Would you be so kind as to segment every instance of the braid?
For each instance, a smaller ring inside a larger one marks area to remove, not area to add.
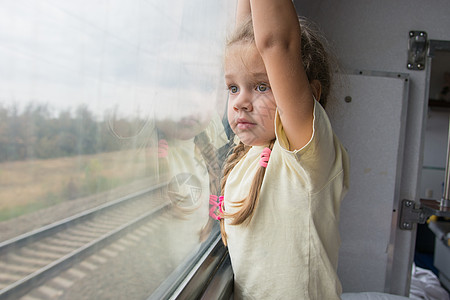
[[[256,172],[252,182],[248,196],[242,200],[236,203],[242,208],[235,213],[231,214],[224,213],[220,221],[223,242],[226,246],[226,233],[224,229],[224,218],[233,218],[231,225],[237,225],[242,224],[245,222],[250,222],[254,214],[255,209],[259,201],[260,191],[266,170],[265,167],[260,166]],[[227,178],[231,171],[237,163],[248,151],[251,147],[245,146],[241,141],[234,149],[233,154],[230,155],[224,168],[224,175],[222,179],[222,195],[224,194],[224,190]],[[272,151],[275,140],[272,140],[268,146]]]
[[[223,176],[221,182],[221,195],[224,195],[225,186],[228,176],[231,172],[234,167],[240,160],[248,151],[251,147],[246,146],[240,141],[233,149],[231,154],[228,157],[224,165],[223,170]],[[224,215],[220,220],[220,225],[222,236],[222,240],[225,246],[227,245],[226,239],[227,237],[225,230],[224,223]]]
[[[194,138],[194,142],[197,148],[199,149],[208,171],[209,179],[210,194],[215,195],[219,194],[220,174],[221,170],[217,151],[218,152],[212,144],[208,136],[205,132],[202,132]],[[212,218],[208,218],[208,220],[204,227],[201,229],[199,234],[201,242],[205,241],[209,235],[215,223],[215,222]]]
[[[238,144],[234,147],[232,152],[228,157],[223,168],[223,176],[221,181],[221,185],[222,195],[224,190],[226,181],[229,174],[237,163],[238,163],[243,156],[247,153],[250,148],[249,146],[245,146],[242,142],[238,142],[240,143]]]

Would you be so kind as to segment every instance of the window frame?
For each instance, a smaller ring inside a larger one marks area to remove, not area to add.
[[[147,300],[166,299],[174,300],[189,299],[230,299],[232,293],[233,273],[231,267],[231,262],[228,254],[228,250],[224,245],[221,239],[220,230],[211,234],[209,238],[195,254],[183,264],[178,267],[149,297]]]

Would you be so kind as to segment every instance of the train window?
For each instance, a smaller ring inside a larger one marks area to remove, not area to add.
[[[226,33],[234,12],[234,2],[203,0],[147,0],[125,1],[15,0],[0,3],[0,298],[47,299],[147,299],[156,291],[175,289],[185,276],[218,238],[218,222],[210,216],[210,195],[219,195],[220,164],[228,148],[228,137],[222,121],[226,98],[225,86],[222,80],[222,52]]]

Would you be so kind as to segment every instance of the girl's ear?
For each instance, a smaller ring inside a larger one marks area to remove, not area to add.
[[[317,101],[321,100],[320,99],[321,93],[321,85],[320,81],[315,79],[310,82],[311,89],[313,93],[313,94]]]

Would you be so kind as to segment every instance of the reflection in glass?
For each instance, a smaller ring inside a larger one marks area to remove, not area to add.
[[[220,167],[228,142],[222,123],[226,95],[221,73],[221,56],[227,24],[234,9],[231,4],[202,0],[75,1],[37,0],[3,1],[0,5],[0,168],[0,270],[0,293],[15,293],[19,297],[26,294],[37,299],[111,299],[146,298],[189,259],[194,259],[209,234],[218,224],[209,216],[209,194],[219,194]],[[36,280],[44,283],[17,290],[9,289],[17,280],[48,267],[55,260],[69,256],[74,258],[44,279]],[[70,223],[18,246],[12,244],[15,238],[63,221]],[[83,220],[75,220],[77,216],[88,213]]]

